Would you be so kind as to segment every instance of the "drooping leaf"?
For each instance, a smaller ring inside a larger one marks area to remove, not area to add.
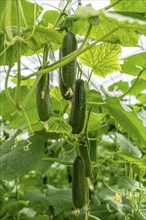
[[[120,81],[115,83],[108,87],[108,90],[111,91],[119,91],[119,90],[123,92],[123,93],[127,92],[129,88],[128,83],[129,82],[125,82],[120,80]]]
[[[0,160],[1,174],[1,178],[7,180],[11,180],[17,177],[18,176],[22,176],[28,172],[29,171],[35,169],[40,162],[44,154],[44,139],[41,137],[37,135],[33,135],[27,140],[25,140],[18,142],[17,146],[12,148],[8,151],[4,151],[6,150],[2,148],[2,150],[0,147],[1,155]]]
[[[117,138],[117,141],[121,147],[123,152],[128,156],[128,155],[135,158],[140,158],[142,157],[142,153],[141,152],[138,148],[138,147],[133,145],[126,137],[119,133],[115,133]]]
[[[118,4],[114,6],[114,9],[118,11],[123,11],[138,12],[145,12],[146,4],[145,0],[137,0],[139,1],[135,0],[127,0],[129,1],[125,0],[122,0],[122,1],[118,3]],[[110,0],[111,3],[115,2],[115,0]]]
[[[119,179],[118,184],[119,187],[122,188],[127,189],[131,191],[132,190],[141,189],[142,190],[143,189],[144,191],[144,188],[141,183],[133,179],[128,178],[130,177],[124,177],[123,175],[123,177]]]
[[[142,144],[144,147],[146,143],[145,127],[143,125],[142,120],[138,118],[137,114],[133,111],[128,111],[130,110],[126,109],[126,105],[125,108],[123,105],[117,97],[114,97],[106,96],[106,107],[107,107],[109,112],[114,118],[117,122],[118,123],[122,126],[122,128],[130,134],[137,142]]]
[[[122,72],[127,74],[134,75],[134,76],[138,75],[141,70],[142,69],[146,68],[146,61],[145,63],[146,57],[146,52],[142,52],[142,53],[135,54],[125,59],[124,60],[124,64],[121,65],[122,69]],[[146,72],[143,72],[142,74],[142,78],[146,78],[144,76]]]
[[[121,51],[120,46],[116,44],[104,43],[96,46],[95,46],[89,50],[79,56],[79,59],[81,63],[92,68],[94,73],[99,76],[104,77],[109,74],[114,72],[120,70],[120,59]]]
[[[84,19],[98,15],[100,13],[95,9],[93,8],[91,4],[87,4],[89,5],[83,6],[78,7],[76,11],[75,10],[75,15],[80,18]]]
[[[34,51],[38,51],[43,45],[49,42],[52,42],[56,44],[61,44],[62,40],[62,34],[51,28],[47,28],[40,25],[39,25],[37,26],[36,26],[34,31],[32,36],[32,33],[33,27],[31,27],[25,30],[23,34],[25,39],[27,39],[28,37],[27,43],[30,49]]]

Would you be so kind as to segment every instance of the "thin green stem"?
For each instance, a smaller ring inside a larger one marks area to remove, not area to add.
[[[32,134],[34,134],[33,130],[32,129],[31,124],[27,115],[24,109],[22,110],[23,112],[25,117],[28,124],[28,128],[29,127]]]
[[[8,83],[11,69],[11,67],[9,67],[8,71],[6,73],[5,86],[5,93],[8,99],[12,105],[16,108],[16,107],[15,103],[8,90]]]
[[[92,25],[90,24],[85,37],[79,49],[82,50],[82,49],[86,43],[92,28]]]
[[[21,110],[21,108],[19,104],[20,91],[21,81],[21,41],[18,41],[17,44],[17,84],[15,98],[16,108],[19,110]],[[21,23],[20,8],[20,4],[21,4],[20,0],[16,0],[17,17],[17,34],[20,38],[21,36]]]
[[[42,75],[41,73],[40,76],[39,74],[35,81],[33,85],[30,89],[28,93],[27,94],[27,95],[23,101],[21,105],[22,109],[25,109],[26,106],[34,91],[36,87],[36,86],[38,83]]]
[[[28,28],[28,26],[24,13],[21,2],[19,2],[19,8],[21,15],[22,21],[23,21],[26,28]]]
[[[71,0],[68,0],[65,6],[61,12],[56,20],[54,25],[54,29],[55,29],[58,23],[62,16],[65,12],[67,7]]]
[[[71,166],[74,164],[72,162],[66,161],[61,160],[57,158],[48,157],[44,157],[43,160],[47,161],[56,162],[60,164],[62,164]]]
[[[141,70],[137,76],[137,77],[135,81],[132,86],[128,89],[128,91],[124,93],[124,94],[119,97],[122,98],[127,95],[127,94],[131,92],[131,91],[134,87],[141,75],[142,75],[142,74],[144,70],[145,72],[146,68],[145,68]]]
[[[101,220],[101,219],[95,216],[89,214],[89,217],[94,219],[97,220]]]
[[[121,2],[123,0],[118,0],[110,4],[104,8],[102,9],[107,10],[111,8]]]
[[[89,76],[87,83],[87,87],[89,84],[90,80],[93,73],[93,67],[92,69]]]
[[[100,41],[102,41],[106,39],[106,38],[117,30],[117,28],[114,29],[102,37],[97,40],[93,43],[88,45],[84,48],[82,50],[82,45],[75,51],[68,55],[62,58],[50,65],[46,68],[33,73],[25,77],[22,77],[22,80],[26,80],[30,78],[31,77],[35,76],[39,74],[44,74],[46,73],[54,70],[60,68],[60,67],[65,65],[73,60],[80,55],[86,51],[90,49],[94,46]]]

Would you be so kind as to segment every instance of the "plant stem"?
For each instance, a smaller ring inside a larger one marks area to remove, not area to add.
[[[122,1],[123,0],[118,0],[110,4],[104,8],[102,9],[107,10],[118,4],[118,3]]]
[[[63,14],[64,14],[67,7],[70,2],[70,0],[68,0],[65,6],[59,15],[56,21],[55,20],[54,29],[55,29],[57,25]]]
[[[93,71],[93,67],[92,69],[89,76],[87,83],[87,86],[89,84]]]
[[[11,67],[9,67],[8,71],[6,73],[5,86],[5,93],[8,99],[12,105],[16,108],[15,101],[14,103],[13,99],[10,94],[8,90],[8,82],[11,69]]]
[[[119,97],[122,98],[128,94],[133,88],[142,74],[144,70],[145,72],[146,68],[145,68],[141,70],[137,76],[136,80],[135,81],[132,86],[128,89],[128,91],[124,93],[124,94]]]
[[[55,62],[46,68],[33,73],[25,77],[20,78],[23,80],[25,80],[29,79],[29,78],[39,74],[44,74],[46,73],[54,70],[60,68],[60,67],[65,65],[73,60],[80,55],[86,51],[90,49],[94,46],[99,42],[105,40],[106,38],[117,30],[117,28],[114,29],[97,40],[93,43],[88,45],[83,49],[82,50],[82,45],[75,51],[68,55]]]
[[[45,157],[44,156],[43,160],[54,162],[56,162],[60,164],[68,165],[72,166],[74,164],[72,162],[64,161],[57,158]]]
[[[16,108],[19,110],[21,110],[21,107],[19,105],[20,89],[21,81],[21,41],[18,41],[17,44],[17,84],[15,98]],[[17,34],[20,38],[21,36],[21,21],[20,10],[19,10],[21,2],[19,1],[21,0],[16,0],[17,17],[17,29],[18,27]]]

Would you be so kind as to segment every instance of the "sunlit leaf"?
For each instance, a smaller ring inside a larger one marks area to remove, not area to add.
[[[93,8],[91,4],[87,4],[89,5],[83,6],[78,7],[76,11],[75,10],[75,15],[80,18],[84,19],[94,16],[98,15],[98,11]]]
[[[97,45],[84,53],[81,55],[79,57],[80,62],[87,66],[93,68],[93,72],[97,75],[103,77],[104,77],[109,74],[114,72],[120,70],[120,60],[121,50],[119,45],[118,44],[114,44],[105,43],[98,45]]]
[[[55,87],[50,91],[50,95],[55,99],[60,102],[61,102],[62,98],[63,99],[59,90],[59,87],[55,86],[57,87]]]
[[[118,3],[118,4],[114,6],[114,10],[115,9],[118,11],[123,11],[138,12],[145,12],[146,4],[145,0],[137,0],[139,1],[135,0],[127,0],[129,1],[125,0],[122,0],[122,1]],[[110,0],[111,3],[115,2],[115,0]]]

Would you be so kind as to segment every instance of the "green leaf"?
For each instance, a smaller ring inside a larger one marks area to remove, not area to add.
[[[118,4],[114,6],[114,9],[118,11],[123,11],[138,12],[145,12],[146,4],[145,0],[137,0],[139,1],[135,0],[127,0],[129,1],[125,0],[122,0],[122,1],[118,3]],[[110,0],[111,3],[115,2],[115,0]]]
[[[141,70],[142,69],[146,68],[146,61],[145,63],[146,57],[146,52],[142,52],[142,53],[135,54],[125,59],[124,60],[124,64],[121,65],[122,71],[124,73],[136,76]],[[145,72],[143,72],[142,75],[143,77],[145,74]]]
[[[91,4],[87,4],[89,5],[83,6],[78,7],[76,11],[75,12],[75,16],[79,17],[80,18],[84,19],[95,16],[99,14],[99,12],[93,8]]]
[[[130,111],[124,108],[127,106],[124,106],[122,102],[116,97],[114,97],[106,96],[106,107],[107,107],[109,112],[114,118],[123,128],[125,130],[140,144],[140,143],[145,146],[146,146],[146,141],[145,128],[143,125],[142,120],[138,118],[138,117],[134,111]]]
[[[70,134],[72,130],[72,128],[64,119],[54,118],[56,117],[51,117],[48,121],[48,128],[49,126],[48,132],[52,132],[66,134]]]
[[[136,96],[144,90],[146,89],[146,81],[145,80],[140,78],[139,80],[138,78],[138,80],[130,92],[130,94],[134,95],[135,96]],[[136,79],[134,79],[133,81],[132,79],[132,83],[131,81],[132,85],[134,84]]]
[[[123,93],[127,92],[129,88],[128,83],[129,82],[125,82],[120,80],[120,81],[115,83],[108,87],[108,90],[111,91],[119,91],[119,90],[123,92]]]
[[[118,184],[119,187],[122,188],[127,189],[131,191],[139,189],[144,190],[144,189],[141,183],[133,179],[128,178],[130,177],[124,177],[123,175],[123,177],[119,179]]]
[[[43,14],[43,16],[41,22],[39,24],[43,26],[48,27],[50,26],[50,24],[54,25],[59,15],[59,13],[57,11],[49,10],[47,11]]]
[[[115,71],[116,71],[120,70],[120,60],[121,50],[120,46],[116,44],[104,43],[103,43],[92,48],[84,53],[78,57],[81,63],[82,63],[85,65],[93,68],[93,72],[97,75],[103,77]]]
[[[140,158],[142,157],[142,153],[141,152],[138,148],[138,147],[133,145],[126,137],[119,133],[115,133],[117,138],[117,140],[122,149],[125,155],[126,154],[127,156],[131,156],[136,158]]]
[[[52,43],[58,44],[60,45],[62,41],[62,36],[64,36],[55,30],[50,28],[48,28],[44,27],[40,25],[36,26],[34,31],[32,36],[32,33],[33,27],[31,27],[25,30],[23,34],[23,35],[25,39],[29,38],[28,39],[27,43],[30,49],[34,51],[38,51],[43,45],[49,42],[54,42]]]
[[[59,102],[63,101],[61,100],[63,99],[59,89],[60,88],[56,86],[50,91],[50,95]]]
[[[43,9],[43,8],[36,3],[32,3],[25,0],[21,0],[21,3],[25,19],[28,26],[30,25],[34,25],[36,21],[35,19],[37,19],[40,15]],[[11,6],[10,15],[6,14],[7,17],[10,16],[10,22],[9,24],[7,20],[7,25],[10,26],[17,26],[17,10],[15,1],[11,1]],[[7,1],[3,0],[2,2],[1,0],[0,15],[0,20],[2,19],[3,14],[5,10],[6,4]],[[22,27],[25,27],[24,21],[21,17],[21,23]],[[0,21],[0,28],[2,25],[2,24]]]
[[[44,154],[44,139],[37,135],[32,135],[28,140],[20,141],[17,145],[17,146],[12,148],[8,151],[2,148],[0,148],[0,152],[1,156],[0,159],[1,175],[1,179],[10,180],[11,180],[19,176],[22,176],[32,170],[36,169],[36,168],[40,162]]]
[[[24,198],[30,201],[31,205],[35,205],[39,204],[43,207],[53,206],[56,207],[70,207],[71,209],[72,204],[71,193],[71,189],[59,189],[54,187],[50,185],[47,185],[47,189],[46,196],[41,192],[37,189],[30,189],[25,193]]]
[[[93,39],[98,40],[104,36],[102,35],[105,35],[113,31],[114,31],[112,34],[107,37],[104,41],[112,43],[117,43],[122,45],[123,46],[137,46],[139,37],[136,31],[143,32],[141,33],[146,34],[145,25],[146,27],[146,22],[142,20],[136,18],[136,19],[116,13],[116,14],[112,12],[100,11],[99,16],[100,23],[97,25],[92,26],[91,32],[90,33],[89,38]],[[89,24],[87,20],[85,20],[79,19],[74,25],[72,29],[72,30],[75,34],[84,35],[85,37]]]
[[[90,117],[90,119],[88,125],[88,131],[99,130],[101,128],[101,124],[100,124],[102,120],[105,116],[105,114],[97,114],[93,112],[91,112]]]

